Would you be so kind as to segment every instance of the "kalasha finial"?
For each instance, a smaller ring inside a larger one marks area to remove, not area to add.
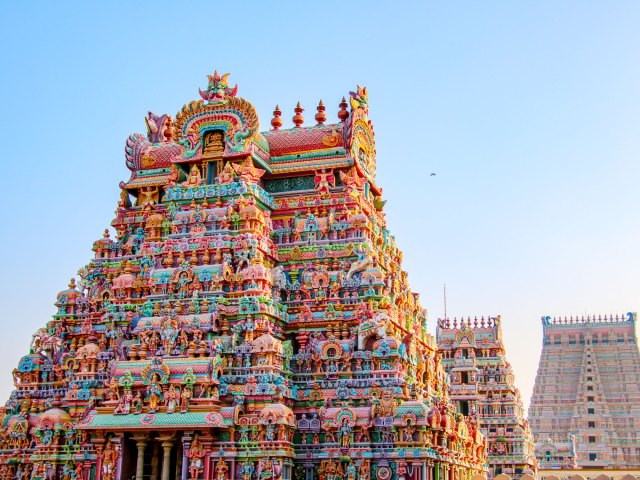
[[[304,110],[301,106],[300,102],[298,102],[297,105],[294,110],[295,114],[292,119],[294,123],[296,128],[300,128],[304,121],[304,116],[303,118],[302,113]]]
[[[317,107],[317,112],[315,115],[315,119],[318,125],[323,125],[327,118],[327,116],[325,112],[325,107],[321,99]]]
[[[75,278],[73,277],[72,277],[68,286],[69,286],[69,289],[74,290],[75,290],[76,286]]]
[[[273,130],[279,130],[283,124],[283,122],[281,118],[281,113],[282,113],[279,107],[279,105],[276,105],[275,109],[273,112],[274,117],[271,120],[271,124],[273,128]]]
[[[103,237],[106,239],[110,238],[109,230],[107,229],[105,229],[104,232]]]
[[[341,122],[345,122],[348,117],[349,117],[349,113],[347,109],[348,104],[347,103],[345,97],[343,97],[341,103],[339,104],[340,110],[338,113],[338,118],[339,118]]]

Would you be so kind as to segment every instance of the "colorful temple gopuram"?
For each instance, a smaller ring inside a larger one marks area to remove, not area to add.
[[[640,357],[636,334],[636,313],[626,315],[560,318],[543,317],[543,347],[529,411],[529,418],[536,441],[536,452],[541,468],[550,469],[572,468],[597,469],[640,469]]]
[[[462,415],[474,417],[488,441],[488,462],[490,475],[508,474],[513,478],[518,478],[524,474],[535,475],[537,466],[534,439],[525,416],[520,393],[515,384],[513,370],[507,359],[502,337],[501,316],[477,319],[439,319],[437,325],[437,341],[444,367],[449,376],[451,384],[451,399]]]
[[[311,126],[304,126],[303,109],[298,103],[291,128],[284,129],[280,109],[276,106],[269,131],[261,132],[255,108],[227,83],[228,75],[213,74],[198,100],[186,104],[175,116],[147,114],[147,135],[133,134],[126,141],[125,158],[132,177],[122,184],[113,229],[93,244],[94,257],[78,272],[79,279],[57,295],[55,316],[34,334],[29,354],[23,357],[13,372],[16,388],[3,410],[0,440],[0,479],[146,480],[193,479],[238,480],[318,479],[323,480],[477,480],[486,476],[486,441],[473,417],[461,416],[449,400],[447,381],[434,338],[427,333],[426,316],[401,267],[402,256],[386,226],[381,191],[375,180],[376,161],[373,129],[368,117],[367,91],[360,88],[340,103],[336,123],[329,123],[321,101]]]

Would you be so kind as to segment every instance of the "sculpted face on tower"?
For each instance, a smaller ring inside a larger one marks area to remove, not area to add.
[[[210,103],[224,103],[228,97],[235,97],[237,93],[238,87],[237,85],[232,88],[228,87],[227,78],[231,74],[227,73],[220,76],[216,70],[213,75],[208,75],[209,82],[206,90],[204,91],[199,89],[200,96],[205,100],[206,100]]]

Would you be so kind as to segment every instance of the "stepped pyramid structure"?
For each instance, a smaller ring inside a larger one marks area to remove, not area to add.
[[[437,325],[437,341],[443,365],[449,376],[451,384],[451,399],[461,414],[473,416],[488,441],[488,459],[490,476],[507,474],[517,479],[523,474],[535,474],[536,466],[534,439],[525,416],[520,393],[516,387],[512,367],[506,359],[506,353],[502,339],[501,318],[497,316],[478,319],[439,319]]]
[[[536,452],[541,468],[640,468],[640,355],[635,331],[636,313],[624,315],[574,318],[559,318],[543,317],[543,347],[529,411],[529,419],[537,442]]]
[[[427,333],[425,311],[408,286],[400,252],[386,227],[381,191],[375,180],[375,146],[366,90],[359,88],[340,103],[337,123],[329,123],[321,101],[312,126],[304,126],[303,108],[297,104],[292,127],[284,130],[281,110],[276,106],[270,130],[260,133],[257,111],[228,84],[228,75],[212,74],[200,100],[187,103],[176,116],[148,114],[146,135],[130,135],[124,151],[131,178],[122,184],[112,239],[108,231],[93,246],[94,258],[78,272],[81,280],[58,294],[54,318],[34,334],[31,350],[13,371],[16,388],[2,413],[0,439],[0,479],[128,480],[211,479],[476,480],[485,476],[486,442],[473,419],[457,413],[448,398],[447,382],[434,338]]]

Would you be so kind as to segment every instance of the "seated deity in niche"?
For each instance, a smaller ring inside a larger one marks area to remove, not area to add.
[[[222,157],[224,153],[224,132],[220,130],[216,130],[206,134],[203,144],[203,152],[205,156],[210,157]]]
[[[201,185],[202,179],[200,172],[196,164],[193,164],[191,168],[190,172],[186,180],[182,184],[182,186],[189,187],[193,187]]]

